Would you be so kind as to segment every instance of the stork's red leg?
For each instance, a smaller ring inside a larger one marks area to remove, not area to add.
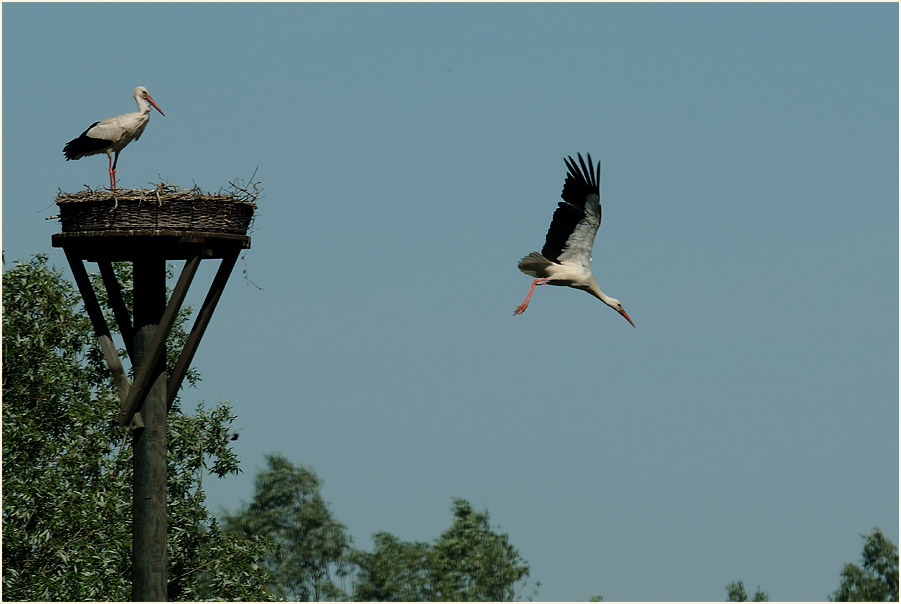
[[[111,186],[114,192],[116,189],[116,164],[119,163],[119,152],[117,151],[115,160],[112,155],[109,156],[110,160],[110,188]]]
[[[112,154],[108,153],[109,163],[109,174],[110,178],[111,190],[116,191],[115,169],[115,165]],[[116,162],[117,160],[117,154],[116,156]]]
[[[521,314],[527,309],[531,298],[535,288],[539,284],[546,283],[550,280],[547,278],[540,278],[534,280],[527,295],[522,304],[517,307],[514,312],[514,316]]]

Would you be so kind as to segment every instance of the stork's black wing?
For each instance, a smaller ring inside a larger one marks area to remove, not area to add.
[[[565,160],[568,170],[561,196],[563,201],[558,203],[546,236],[546,241],[541,254],[550,261],[561,262],[561,254],[565,257],[580,257],[586,266],[590,260],[590,254],[596,232],[601,220],[599,198],[600,162],[594,171],[589,153],[587,166],[581,155],[578,154],[579,166],[571,156]]]
[[[79,137],[68,142],[65,146],[63,150],[67,160],[78,159],[85,156],[105,151],[111,144],[110,140],[99,139],[88,136],[89,132],[100,123],[99,121],[94,123],[83,132]]]

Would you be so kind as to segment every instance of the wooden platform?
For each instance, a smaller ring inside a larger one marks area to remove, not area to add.
[[[52,236],[52,247],[59,247],[73,253],[81,259],[93,262],[106,261],[132,261],[152,257],[162,257],[168,260],[185,260],[199,253],[202,259],[221,259],[235,250],[250,249],[250,236],[244,235],[195,231],[160,230],[109,230],[107,231],[80,231],[59,233]]]

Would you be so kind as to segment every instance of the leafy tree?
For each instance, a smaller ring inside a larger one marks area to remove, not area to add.
[[[476,513],[467,500],[455,497],[452,508],[454,517],[452,526],[432,544],[418,542],[410,543],[401,541],[389,533],[374,534],[375,550],[371,553],[356,551],[354,557],[358,570],[353,596],[355,600],[451,601],[508,601],[513,599],[529,574],[529,566],[510,543],[506,534],[495,533],[491,528],[489,512]]]
[[[729,583],[726,587],[728,595],[726,602],[747,602],[748,598],[742,581]],[[769,597],[767,593],[760,590],[759,585],[754,595],[753,602],[769,602]]]
[[[120,404],[95,341],[90,322],[79,309],[80,295],[41,254],[3,274],[3,410],[3,594],[5,600],[128,600],[131,595],[131,450],[117,421]],[[205,467],[218,476],[238,472],[237,459],[226,447],[224,438],[233,417],[226,403],[207,411],[199,405],[195,415],[183,415],[175,407],[170,415],[168,503],[170,599],[226,598],[244,600],[267,598],[265,571],[253,565],[266,543],[224,535],[214,517],[206,510],[200,478]],[[130,276],[119,268],[121,278],[127,281]],[[179,323],[177,337],[185,337]]]
[[[504,535],[492,531],[488,512],[476,513],[465,499],[454,499],[454,524],[433,543],[405,542],[386,532],[374,534],[375,552],[369,553],[354,549],[345,527],[333,517],[320,493],[321,482],[312,469],[294,465],[281,455],[266,455],[267,467],[256,476],[253,500],[234,513],[224,515],[226,530],[241,535],[270,538],[279,548],[268,551],[262,562],[271,572],[270,590],[278,597],[289,600],[341,600],[466,601],[513,600],[529,573],[529,567]],[[343,579],[351,579],[352,588],[345,592]],[[341,587],[335,582],[341,578]]]
[[[440,600],[433,586],[435,581],[434,572],[433,552],[429,544],[421,542],[403,542],[387,532],[380,532],[373,535],[375,549],[373,553],[368,553],[358,550],[354,552],[354,561],[359,566],[353,598],[360,601],[429,601]]]
[[[898,548],[876,527],[872,532],[863,534],[864,544],[861,565],[850,563],[846,564],[841,573],[841,585],[832,595],[832,601],[899,601],[899,563]]]
[[[313,470],[303,466],[295,466],[281,455],[266,455],[267,468],[256,475],[254,499],[234,514],[226,514],[224,518],[227,529],[240,535],[270,538],[279,548],[265,556],[264,564],[272,573],[269,587],[279,598],[298,601],[318,601],[326,599],[345,599],[345,593],[333,582],[333,576],[342,577],[348,573],[348,556],[351,540],[344,525],[335,520],[320,493],[321,482]]]

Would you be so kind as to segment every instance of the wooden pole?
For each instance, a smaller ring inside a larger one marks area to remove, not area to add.
[[[133,582],[132,597],[134,601],[167,601],[166,483],[167,457],[166,422],[167,418],[165,352],[159,356],[152,373],[144,402],[140,409],[145,428],[134,431],[133,540]],[[134,323],[135,373],[139,374],[151,350],[151,344],[160,325],[166,306],[166,273],[165,258],[154,257],[134,260]]]
[[[146,363],[141,366],[136,366],[135,379],[127,399],[120,412],[120,424],[127,425],[131,424],[132,417],[138,410],[148,388],[152,385],[155,378],[156,365],[160,359],[165,359],[165,343],[177,318],[180,309],[201,260],[200,250],[197,250],[186,262],[169,302],[166,305],[164,293],[164,310],[156,323],[156,328],[147,349],[143,352]]]

